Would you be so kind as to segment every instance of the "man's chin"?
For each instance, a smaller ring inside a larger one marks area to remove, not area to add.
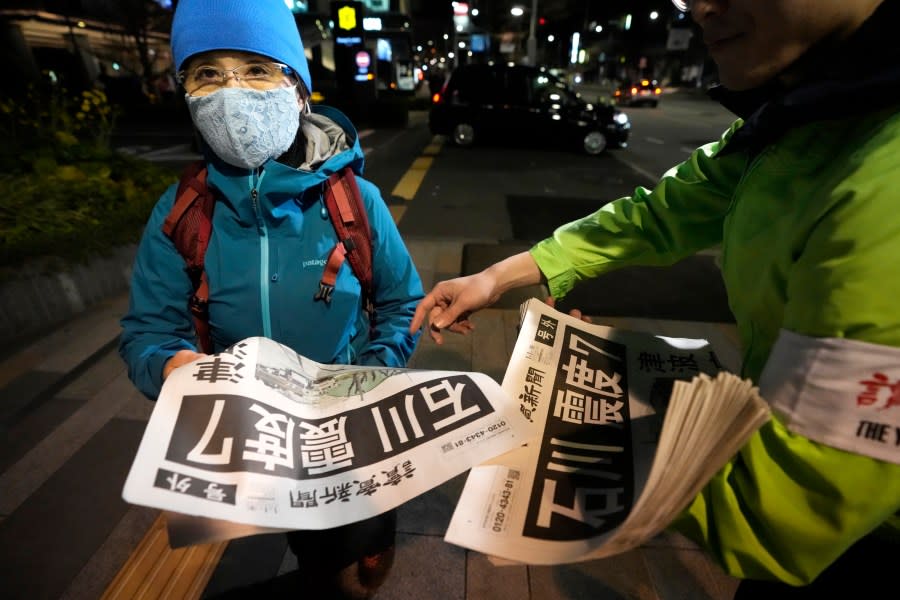
[[[738,74],[720,70],[719,75],[719,83],[729,90],[737,92],[750,90],[759,87],[767,82],[768,78],[760,76],[752,76],[745,73]]]

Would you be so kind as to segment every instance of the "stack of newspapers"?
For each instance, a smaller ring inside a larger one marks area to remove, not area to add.
[[[557,311],[534,298],[523,304],[520,333],[502,386],[518,404],[521,415],[535,425],[534,436],[526,444],[471,470],[445,537],[448,542],[502,558],[532,564],[557,564],[592,559],[627,551],[658,535],[691,501],[703,486],[733,457],[752,434],[770,418],[769,409],[752,383],[724,370],[715,351],[705,340],[668,338],[591,324]]]

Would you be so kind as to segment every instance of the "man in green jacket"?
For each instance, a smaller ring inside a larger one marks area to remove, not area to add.
[[[477,274],[439,283],[418,306],[412,329],[428,320],[434,341],[442,342],[441,328],[465,334],[472,328],[469,314],[492,303],[510,288],[546,282],[554,298],[561,298],[581,281],[628,265],[670,265],[703,249],[722,244],[722,272],[744,350],[743,375],[757,383],[775,415],[708,484],[672,526],[704,546],[729,574],[744,579],[737,597],[805,597],[815,590],[876,590],[876,580],[894,588],[900,503],[900,190],[900,49],[895,39],[900,18],[900,0],[674,0],[700,27],[723,84],[710,93],[740,117],[718,141],[697,149],[688,160],[666,172],[654,189],[640,188],[581,219],[559,227],[550,238]]]

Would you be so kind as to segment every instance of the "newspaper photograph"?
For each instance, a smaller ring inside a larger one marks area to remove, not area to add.
[[[180,523],[181,536],[173,546],[277,530],[331,528],[381,514],[435,487],[474,466],[524,443],[531,434],[529,425],[497,382],[482,373],[324,365],[310,360],[267,338],[255,337],[173,371],[165,383],[150,418],[122,493],[127,502],[170,511],[170,522]]]
[[[675,381],[688,380],[701,373],[714,374],[725,369],[707,340],[670,338],[590,324],[560,312],[534,298],[524,304],[520,332],[501,387],[516,402],[519,415],[538,429],[528,443],[471,470],[444,539],[448,542],[491,555],[530,564],[557,564],[597,558],[622,551],[611,539],[629,515],[647,480],[659,441],[664,414]]]

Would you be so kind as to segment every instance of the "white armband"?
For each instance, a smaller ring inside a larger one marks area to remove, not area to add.
[[[789,431],[829,446],[900,465],[900,348],[840,338],[816,338],[782,330],[760,378],[759,387],[761,395],[781,418]]]

